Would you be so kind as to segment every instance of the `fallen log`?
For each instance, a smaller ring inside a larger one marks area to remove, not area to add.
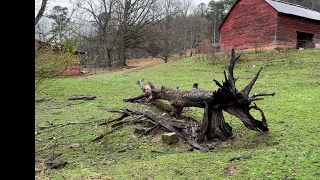
[[[239,91],[236,87],[235,82],[239,79],[234,77],[234,72],[235,63],[240,57],[240,55],[236,56],[234,49],[231,50],[231,58],[228,67],[228,72],[224,71],[224,81],[220,82],[214,79],[213,82],[219,87],[218,90],[202,90],[198,88],[198,83],[194,83],[191,89],[186,91],[183,91],[177,88],[168,88],[162,85],[159,89],[154,83],[149,82],[145,86],[144,79],[136,81],[143,93],[135,98],[131,98],[130,101],[123,99],[127,102],[135,102],[135,99],[139,99],[140,102],[151,103],[155,101],[164,100],[170,102],[170,107],[165,108],[172,112],[174,117],[179,118],[181,115],[183,108],[188,107],[196,107],[205,109],[202,123],[196,141],[201,142],[207,139],[211,139],[218,138],[224,140],[232,137],[232,127],[227,123],[226,123],[222,112],[224,111],[240,119],[248,129],[260,132],[265,132],[269,130],[266,118],[265,118],[263,110],[256,105],[252,106],[251,104],[259,100],[263,100],[262,96],[274,96],[276,93],[264,93],[249,95],[263,68],[262,66],[246,87]],[[255,119],[250,113],[251,108],[257,110],[261,113],[262,120]],[[159,107],[157,102],[153,104]]]

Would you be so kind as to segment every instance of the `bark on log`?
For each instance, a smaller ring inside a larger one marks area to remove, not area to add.
[[[263,111],[255,103],[253,107],[251,104],[258,100],[262,100],[261,96],[274,96],[275,93],[265,93],[249,95],[250,92],[258,78],[263,68],[262,66],[256,74],[244,89],[238,91],[235,84],[238,78],[234,78],[234,72],[235,63],[240,57],[240,55],[236,56],[234,49],[231,50],[231,58],[228,67],[228,75],[224,70],[224,81],[220,82],[214,79],[215,84],[219,87],[217,91],[207,90],[202,90],[198,89],[198,83],[195,82],[191,90],[183,91],[177,88],[168,88],[163,86],[159,89],[154,83],[150,82],[145,86],[142,79],[137,82],[144,94],[137,97],[146,97],[146,102],[151,102],[160,99],[169,101],[172,107],[167,109],[173,110],[173,115],[178,118],[179,118],[184,107],[195,107],[204,108],[204,113],[203,120],[197,139],[199,142],[209,139],[217,138],[225,140],[232,136],[232,128],[225,121],[222,110],[240,119],[247,128],[255,131],[264,132],[269,130]],[[250,109],[254,109],[260,111],[263,120],[256,120],[250,113]]]
[[[200,132],[198,133],[197,142],[202,142],[206,140],[204,139],[209,139],[211,140],[215,138],[221,139],[222,140],[226,140],[233,135],[232,132],[232,127],[227,123],[225,121],[222,110],[221,109],[213,108],[213,104],[206,103],[204,110],[204,114]]]

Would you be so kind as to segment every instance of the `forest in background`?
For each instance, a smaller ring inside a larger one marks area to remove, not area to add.
[[[62,44],[65,42],[72,42],[76,48],[86,52],[85,63],[103,67],[111,67],[121,65],[126,65],[127,59],[136,59],[149,56],[161,58],[167,63],[173,54],[179,54],[184,57],[188,56],[187,49],[193,49],[196,44],[202,41],[207,41],[211,43],[219,44],[219,26],[236,0],[229,0],[211,1],[207,4],[203,3],[199,4],[194,4],[192,0],[122,0],[74,0],[70,1],[70,7],[55,6],[51,7],[48,6],[52,0],[35,0],[36,13],[35,26],[35,38],[44,42],[56,45]],[[320,1],[316,0],[283,0],[292,3],[298,4],[310,9],[320,12]]]

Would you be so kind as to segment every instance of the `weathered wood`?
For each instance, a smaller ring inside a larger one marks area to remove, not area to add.
[[[204,109],[204,112],[203,119],[200,131],[198,134],[197,141],[200,142],[204,141],[206,139],[212,140],[215,138],[221,139],[222,140],[226,140],[233,135],[232,132],[232,127],[227,123],[226,123],[221,109],[217,109],[212,106],[211,104],[206,103],[206,105]]]
[[[93,100],[97,97],[95,96],[78,96],[80,97],[76,97],[68,98],[68,100]]]
[[[46,163],[46,165],[48,168],[49,169],[58,169],[63,168],[69,163],[67,162],[61,162],[55,163],[49,162],[51,163]]]
[[[231,54],[231,60],[229,61],[228,72],[229,72],[228,75],[228,80],[226,74],[224,71],[225,78],[226,84],[227,82],[231,92],[235,92],[236,90],[235,83],[236,79],[234,77],[234,68],[236,60],[238,60],[240,56],[240,55],[236,57],[235,55],[235,51],[236,50],[232,49]]]
[[[104,134],[100,134],[100,135],[91,140],[91,142],[98,142],[106,135]]]
[[[228,107],[230,108],[226,108],[225,111],[234,116],[235,116],[241,120],[242,120],[243,124],[249,129],[257,131],[261,131],[265,132],[269,130],[265,118],[264,121],[266,122],[259,121],[254,118],[249,112],[249,108],[243,107],[242,108],[236,107]]]
[[[248,96],[252,88],[259,76],[261,71],[262,71],[263,67],[262,66],[250,82],[244,89],[240,91],[240,93],[245,95]]]
[[[150,121],[152,121],[153,126],[149,129],[147,130],[143,133],[140,135],[146,134],[152,131],[160,126],[164,128],[169,131],[174,132],[180,137],[186,141],[192,146],[204,152],[206,152],[210,150],[209,148],[205,147],[204,147],[200,145],[189,137],[189,135],[183,127],[179,127],[175,125],[172,125],[164,118],[156,116],[149,112],[144,112],[136,111],[128,109],[122,109],[118,111],[111,111],[114,112],[119,112],[123,114],[119,117],[121,118],[116,118],[118,122],[119,119],[123,120],[125,118],[122,118],[125,114],[134,117],[139,117],[134,120],[128,121],[127,121],[121,125],[116,127],[117,128],[112,129],[104,134],[99,135],[99,136],[92,140],[93,142],[97,142],[101,140],[105,135],[110,134],[120,129],[126,125],[128,125],[136,123],[144,123]],[[138,121],[138,118],[141,118],[141,121]],[[111,122],[115,122],[117,121],[113,121]]]
[[[160,127],[160,126],[161,125],[157,124],[152,127],[148,129],[141,133],[138,137],[140,137],[144,135],[147,135],[153,131]]]
[[[160,109],[162,110],[171,113],[169,112],[173,112],[175,111],[174,107],[159,100],[160,99],[154,99],[156,100],[152,100],[150,103],[154,105]]]
[[[134,97],[123,99],[124,102],[133,102],[147,97],[145,96],[147,95],[144,94]]]
[[[43,102],[52,100],[54,98],[47,99],[41,98],[43,99],[37,99],[36,98],[35,103],[42,103]]]
[[[163,107],[167,111],[171,111],[175,117],[179,117],[184,107],[195,107],[204,108],[204,101],[212,101],[213,97],[213,91],[208,90],[204,90],[198,89],[198,84],[196,83],[194,84],[192,89],[187,91],[183,91],[179,89],[175,88],[169,88],[162,86],[160,90],[154,83],[150,82],[146,85],[143,84],[143,80],[138,80],[137,83],[145,94],[140,95],[136,97],[123,99],[123,101],[128,102],[133,102],[144,97],[148,98],[146,102],[150,102],[163,109]],[[161,99],[169,101],[172,107],[164,104],[159,101],[155,101],[158,99]]]
[[[203,119],[200,130],[198,134],[197,141],[199,142],[203,142],[205,140],[205,136],[208,130],[208,129],[210,122],[209,123],[211,115],[212,106],[209,106],[208,103],[205,103],[204,113],[203,115]]]
[[[256,74],[244,89],[238,92],[235,83],[239,78],[234,78],[234,69],[236,61],[240,58],[240,55],[236,56],[234,49],[231,50],[231,58],[228,67],[228,73],[224,72],[224,81],[220,82],[216,80],[213,80],[219,88],[215,91],[209,90],[202,90],[198,88],[198,83],[194,83],[192,89],[185,91],[183,91],[177,88],[168,88],[163,86],[159,89],[154,83],[150,82],[145,86],[142,79],[137,82],[147,98],[146,102],[152,102],[159,107],[161,106],[160,100],[166,100],[170,102],[169,106],[165,108],[168,112],[173,112],[173,116],[180,118],[183,108],[188,107],[193,107],[204,108],[203,120],[195,140],[200,143],[206,139],[212,139],[217,138],[225,140],[232,136],[232,127],[227,123],[225,121],[223,114],[224,111],[240,119],[247,128],[256,131],[268,131],[268,125],[262,109],[258,108],[257,105],[251,106],[252,102],[263,99],[262,96],[274,96],[276,93],[265,93],[249,95],[250,92],[258,78],[263,68],[262,66]],[[250,109],[254,109],[260,111],[262,117],[261,121],[254,118],[250,113]],[[194,136],[196,129],[194,128],[191,136]]]
[[[148,117],[152,119],[156,122],[164,127],[170,131],[174,132],[179,136],[184,139],[192,146],[202,151],[206,151],[205,152],[209,151],[209,148],[205,147],[204,147],[200,145],[196,142],[190,139],[185,135],[184,135],[182,130],[175,127],[174,127],[167,122],[164,118],[160,118],[153,115],[152,113],[148,112],[146,113],[147,117]]]
[[[234,64],[239,57],[235,56],[234,50],[232,50],[231,57],[228,69],[229,73],[228,79],[225,72],[225,81],[221,84],[215,80],[216,84],[220,87],[217,92],[214,93],[214,101],[212,101],[213,105],[216,109],[220,109],[225,111],[232,115],[238,117],[248,129],[259,131],[264,131],[262,132],[268,131],[267,123],[264,117],[264,122],[256,120],[257,119],[253,118],[249,111],[251,109],[250,104],[254,101],[260,100],[263,98],[255,98],[259,96],[263,96],[274,95],[274,93],[253,94],[250,98],[249,94],[253,86],[257,80],[263,67],[262,66],[257,73],[245,88],[241,91],[237,91],[235,84],[235,80],[233,76],[233,72]],[[227,125],[220,124],[220,127],[225,127],[229,129]],[[225,120],[221,120],[221,124],[222,122]]]
[[[209,123],[209,128],[206,133],[206,137],[211,140],[215,138],[221,139],[222,140],[226,140],[231,137],[232,137],[232,130],[231,125],[230,127],[228,123],[226,123],[221,109],[218,109],[212,108],[210,124]]]

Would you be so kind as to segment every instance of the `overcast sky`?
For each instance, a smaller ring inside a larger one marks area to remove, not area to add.
[[[49,13],[52,9],[54,6],[58,6],[67,7],[69,9],[69,13],[74,7],[71,5],[70,0],[48,0],[47,4],[46,13]],[[207,5],[212,0],[191,0],[193,5],[193,7],[195,7],[201,3],[205,3]],[[35,0],[35,17],[40,8],[42,0]],[[78,0],[71,0],[72,2],[76,2]],[[216,0],[214,1],[218,1],[220,0]]]
[[[47,15],[49,13],[50,15],[50,12],[54,6],[59,6],[66,7],[69,9],[69,13],[74,7],[71,5],[70,0],[69,0],[48,0],[47,5],[46,11]],[[195,7],[201,3],[205,3],[207,6],[210,1],[211,0],[191,0],[193,5],[193,7]],[[53,21],[47,18],[43,18],[39,21],[41,21],[45,24],[42,28],[46,29],[45,28],[49,27],[48,23],[49,25]],[[42,0],[35,0],[35,17],[40,8]],[[74,2],[78,0],[71,0],[72,1]],[[80,26],[85,28],[84,24],[83,26]],[[214,1],[218,1],[220,0],[216,0]],[[82,17],[85,18],[87,17]]]
[[[51,7],[59,5],[65,7],[69,7],[70,3],[69,4],[69,0],[48,0],[48,7]],[[211,0],[191,0],[195,6],[196,5],[197,5],[201,3],[205,3],[207,6],[208,4],[210,1]],[[41,2],[41,0],[37,0],[35,1],[36,5],[36,10],[39,6],[40,8]]]
[[[195,4],[197,5],[201,3],[205,3],[207,6],[210,0],[192,0],[194,3]]]

